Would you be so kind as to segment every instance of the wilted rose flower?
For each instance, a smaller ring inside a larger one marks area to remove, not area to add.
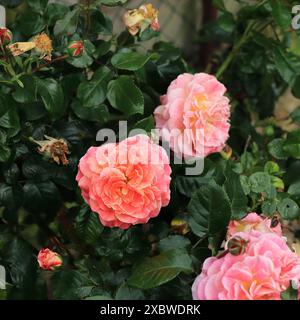
[[[152,5],[152,4],[141,5],[138,9],[130,10],[128,10],[124,15],[124,22],[129,31],[131,35],[135,35],[140,31],[142,32],[150,26],[154,31],[159,31],[160,27],[158,20],[158,10],[155,9]]]
[[[215,257],[211,257],[205,260],[201,273],[196,279],[192,287],[193,298],[196,300],[281,300],[281,293],[289,287],[291,280],[299,284],[300,276],[300,260],[298,256],[290,250],[283,238],[276,234],[272,233],[263,233],[253,230],[249,233],[239,233],[236,235],[249,241],[245,253],[240,255],[233,255],[229,253],[219,258]]]
[[[149,219],[155,217],[159,214],[161,207],[168,205],[170,198],[170,179],[171,170],[168,157],[164,149],[158,145],[154,144],[147,135],[138,135],[133,137],[126,139],[119,143],[111,143],[105,144],[100,147],[91,147],[84,156],[80,160],[78,173],[76,179],[81,190],[84,198],[94,212],[98,213],[101,221],[104,226],[126,229],[132,225],[147,223]]]
[[[40,267],[45,270],[49,270],[54,271],[54,270],[62,265],[62,259],[60,255],[58,253],[54,252],[47,248],[40,250],[38,256],[38,262]]]
[[[72,57],[78,57],[82,56],[84,48],[84,42],[82,41],[72,41],[68,46],[68,54]]]
[[[171,83],[167,91],[167,94],[161,97],[161,105],[157,107],[154,113],[156,124],[156,128],[160,130],[160,135],[163,140],[168,142],[171,148],[179,158],[202,158],[212,153],[221,151],[224,147],[227,139],[230,126],[229,122],[230,112],[229,99],[223,95],[227,89],[214,76],[203,73],[193,75],[185,73],[181,75]]]
[[[3,28],[0,28],[0,44],[3,45],[7,45],[11,42],[13,37],[12,33],[9,29],[5,28],[1,27]]]
[[[48,36],[47,34],[43,33],[41,33],[33,38],[32,41],[24,42],[17,42],[7,46],[7,47],[11,52],[13,56],[18,56],[24,53],[33,49],[34,49],[39,53],[40,57],[40,59],[44,59],[50,62],[53,49],[52,45],[52,41]]]
[[[282,224],[278,223],[274,226],[272,226],[272,219],[268,218],[265,218],[261,216],[256,213],[249,213],[247,216],[240,220],[233,220],[229,223],[228,230],[228,235],[231,236],[239,232],[250,232],[251,230],[255,230],[259,231],[263,233],[267,233],[269,232],[278,234],[280,237],[282,234],[281,225]]]
[[[49,158],[51,158],[58,164],[60,164],[67,165],[69,162],[66,155],[70,154],[67,142],[63,139],[58,139],[51,137],[45,135],[46,140],[38,141],[34,140],[32,141],[36,143],[40,146],[39,151],[39,152],[43,154]]]

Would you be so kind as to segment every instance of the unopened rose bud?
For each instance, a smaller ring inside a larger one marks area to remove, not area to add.
[[[13,36],[11,31],[9,29],[1,27],[0,30],[0,44],[4,46],[9,44],[12,40]]]
[[[190,230],[187,221],[184,220],[179,218],[174,218],[171,222],[171,228],[173,232],[183,235],[187,234]]]
[[[39,250],[38,258],[37,258],[39,265],[42,269],[47,270],[53,271],[58,268],[62,265],[62,259],[60,255],[58,253],[54,252],[47,248]]]
[[[222,151],[220,153],[222,157],[226,160],[230,159],[232,155],[232,148],[230,146],[226,145]]]
[[[84,42],[82,41],[72,41],[68,46],[68,53],[70,56],[75,58],[78,57],[82,56],[84,49]]]
[[[246,240],[238,236],[237,236],[230,239],[227,244],[227,248],[228,252],[235,256],[241,255],[245,253],[246,252],[247,246],[249,241]]]

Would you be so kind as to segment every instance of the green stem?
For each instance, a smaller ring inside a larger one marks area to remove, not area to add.
[[[196,248],[199,244],[207,238],[207,235],[204,236],[197,241],[192,247],[192,250]]]
[[[225,71],[231,63],[235,56],[240,50],[242,46],[248,38],[255,23],[254,21],[253,21],[249,23],[243,35],[240,39],[234,46],[231,52],[227,57],[216,73],[216,77],[219,78],[220,78]]]

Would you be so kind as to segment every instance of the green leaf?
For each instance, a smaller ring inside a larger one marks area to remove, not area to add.
[[[137,52],[119,52],[113,56],[111,60],[112,65],[116,68],[124,70],[135,71],[140,69],[148,62],[151,57],[152,56],[146,56]]]
[[[276,212],[277,205],[275,201],[276,200],[265,200],[262,205],[262,213],[267,216],[271,216],[272,215]]]
[[[104,300],[113,300],[111,297],[102,295],[96,295],[98,296],[93,296],[85,298],[85,300],[95,300],[99,301]]]
[[[290,283],[290,285],[285,291],[281,292],[281,299],[284,300],[298,300],[298,289],[296,285],[295,286],[292,280]]]
[[[278,211],[283,219],[288,220],[293,220],[298,218],[299,216],[299,207],[296,202],[291,199],[287,198],[285,199],[283,199],[277,206]]]
[[[55,272],[51,280],[53,284],[53,293],[54,299],[67,300],[84,298],[81,293],[83,288],[88,287],[94,284],[82,273],[76,270],[60,270]]]
[[[24,240],[15,237],[10,241],[9,241],[3,249],[3,253],[2,258],[8,267],[7,271],[10,275],[11,280],[13,285],[18,288],[19,292],[24,295],[24,299],[26,294],[28,298],[28,291],[32,291],[32,286],[33,282],[36,277],[36,267],[32,250]],[[29,293],[30,296],[33,295]]]
[[[294,123],[298,124],[299,126],[300,122],[300,107],[296,108],[290,115],[290,116]]]
[[[296,201],[300,201],[300,181],[298,181],[294,183],[289,186],[288,190],[288,194],[290,194]]]
[[[155,128],[155,125],[153,116],[152,115],[139,121],[135,123],[135,124],[132,129],[140,129],[144,130],[149,133],[151,132],[151,130]]]
[[[225,8],[224,0],[213,0],[213,5],[217,8],[222,11],[226,11],[226,6]]]
[[[24,192],[24,205],[29,211],[36,212],[56,212],[59,208],[61,204],[61,200],[59,191],[54,183],[50,181],[42,182],[35,182],[27,181],[23,188]]]
[[[112,21],[109,16],[107,16],[98,10],[96,11],[92,11],[90,18],[91,19],[91,23],[93,27],[91,30],[94,33],[98,35],[109,36],[111,36],[112,35],[113,27]]]
[[[223,189],[213,181],[205,185],[202,185],[193,195],[190,201],[188,206],[188,210],[191,214],[189,221],[190,226],[194,234],[200,237],[203,237],[207,235],[214,236],[222,232],[226,229],[230,219],[231,214],[231,210],[230,203],[228,196]]]
[[[85,107],[89,107],[98,106],[103,103],[106,97],[106,93],[108,82],[112,79],[113,75],[112,71],[106,67],[102,67],[96,71],[91,81],[82,82],[79,86],[77,90],[77,98],[82,102]]]
[[[145,297],[142,291],[138,289],[134,288],[130,288],[129,286],[124,283],[117,289],[115,300],[144,300],[145,298]]]
[[[168,251],[174,249],[185,249],[191,244],[190,240],[182,236],[178,235],[173,235],[162,239],[163,240],[160,240],[158,244],[158,248],[160,252]]]
[[[255,193],[268,192],[271,186],[271,180],[270,175],[264,172],[256,172],[249,177],[249,183],[251,191]]]
[[[218,22],[218,26],[222,29],[228,33],[232,33],[234,30],[236,26],[236,21],[235,23],[234,16],[229,12],[225,12],[219,17]]]
[[[74,112],[77,116],[79,118],[83,120],[99,122],[103,124],[107,122],[110,118],[110,114],[106,105],[103,104],[91,107],[87,107],[83,105],[80,101],[76,100],[72,103],[71,107]]]
[[[195,191],[201,187],[201,186],[210,182],[215,171],[214,169],[210,169],[201,176],[176,176],[175,185],[176,183],[176,189],[182,194],[188,197],[191,197]]]
[[[291,55],[288,53],[282,48],[278,46],[274,46],[273,48],[274,58],[275,65],[279,73],[285,82],[289,84],[292,83],[296,75],[297,71],[292,63]]]
[[[22,189],[16,186],[11,186],[7,184],[3,183],[0,183],[0,202],[1,206],[7,207],[9,209],[17,208],[22,205]]]
[[[77,24],[78,18],[80,12],[78,9],[74,9],[66,14],[62,19],[57,21],[54,27],[54,29],[53,31],[55,36],[57,36],[63,34],[71,35],[75,32],[77,28]]]
[[[20,78],[24,86],[24,88],[22,88],[18,86],[14,92],[12,94],[13,97],[17,102],[22,103],[32,103],[36,101],[37,97],[37,82],[35,78],[33,76],[29,75],[25,75]]]
[[[2,127],[8,129],[6,133],[7,138],[14,137],[20,130],[20,121],[19,114],[17,108],[13,102],[12,100],[11,103],[9,110],[0,118],[0,127]]]
[[[47,5],[48,1],[49,0],[27,0],[28,4],[34,11],[39,13],[43,13]]]
[[[111,47],[111,41],[103,41],[99,44],[98,44],[94,53],[93,56],[98,59],[103,56],[107,54],[109,51]]]
[[[56,3],[51,3],[47,5],[45,12],[45,16],[47,20],[47,23],[52,26],[53,25],[57,22],[56,21],[61,19],[69,12],[69,8],[66,4]]]
[[[295,80],[292,86],[292,93],[296,98],[300,98],[300,75],[298,75],[295,79]]]
[[[284,189],[284,183],[282,179],[278,177],[274,176],[270,176],[271,180],[271,184],[276,188],[280,189]]]
[[[291,11],[287,8],[282,0],[273,0],[269,2],[271,6],[272,10],[271,11],[273,17],[276,22],[281,28],[285,30],[289,28],[291,23],[292,18]]]
[[[33,11],[27,11],[23,13],[22,13],[18,21],[18,25],[22,33],[27,36],[31,36],[36,34],[42,31],[45,27],[45,23],[43,19],[40,14]]]
[[[280,139],[275,139],[268,144],[268,150],[271,155],[277,159],[282,160],[286,159],[287,157],[287,156],[283,148],[284,144],[284,139],[278,138]]]
[[[147,258],[138,265],[134,267],[132,274],[128,280],[129,285],[143,289],[148,289],[156,287],[168,282],[176,277],[179,273],[184,272],[192,272],[192,262],[190,257],[184,251],[178,250],[170,250],[159,255],[151,258]]]
[[[54,119],[58,119],[59,118],[64,114],[65,110],[64,96],[63,91],[61,85],[55,80],[51,78],[46,78],[48,79],[39,79],[37,83],[38,89],[38,93],[41,97],[46,109]]]
[[[0,162],[7,162],[9,159],[11,155],[11,151],[9,147],[6,145],[0,144]]]
[[[231,205],[231,219],[237,219],[237,220],[242,218],[246,215],[247,211],[247,204],[248,200],[244,192],[241,184],[240,175],[234,173],[230,167],[227,167],[225,171],[225,175],[226,179],[225,184],[224,183],[225,190],[230,199]]]
[[[272,161],[268,161],[268,163],[267,161],[264,167],[264,171],[269,174],[275,174],[280,172],[280,168],[278,164],[276,162]]]
[[[98,215],[90,211],[89,207],[86,205],[84,205],[79,212],[75,219],[75,229],[80,238],[89,244],[93,244],[99,239],[100,235],[104,229],[99,220],[99,219]]]
[[[108,86],[108,90],[107,97],[111,105],[116,109],[123,112],[125,114],[130,115],[138,113],[142,114],[144,111],[144,99],[142,93],[139,88],[135,85],[133,80],[127,76],[122,76],[117,79],[110,82]]]

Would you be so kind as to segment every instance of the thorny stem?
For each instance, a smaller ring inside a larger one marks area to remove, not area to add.
[[[67,55],[63,55],[56,58],[44,64],[39,66],[32,71],[32,73],[34,73],[58,61],[61,61],[66,59],[70,56],[66,54]]]

